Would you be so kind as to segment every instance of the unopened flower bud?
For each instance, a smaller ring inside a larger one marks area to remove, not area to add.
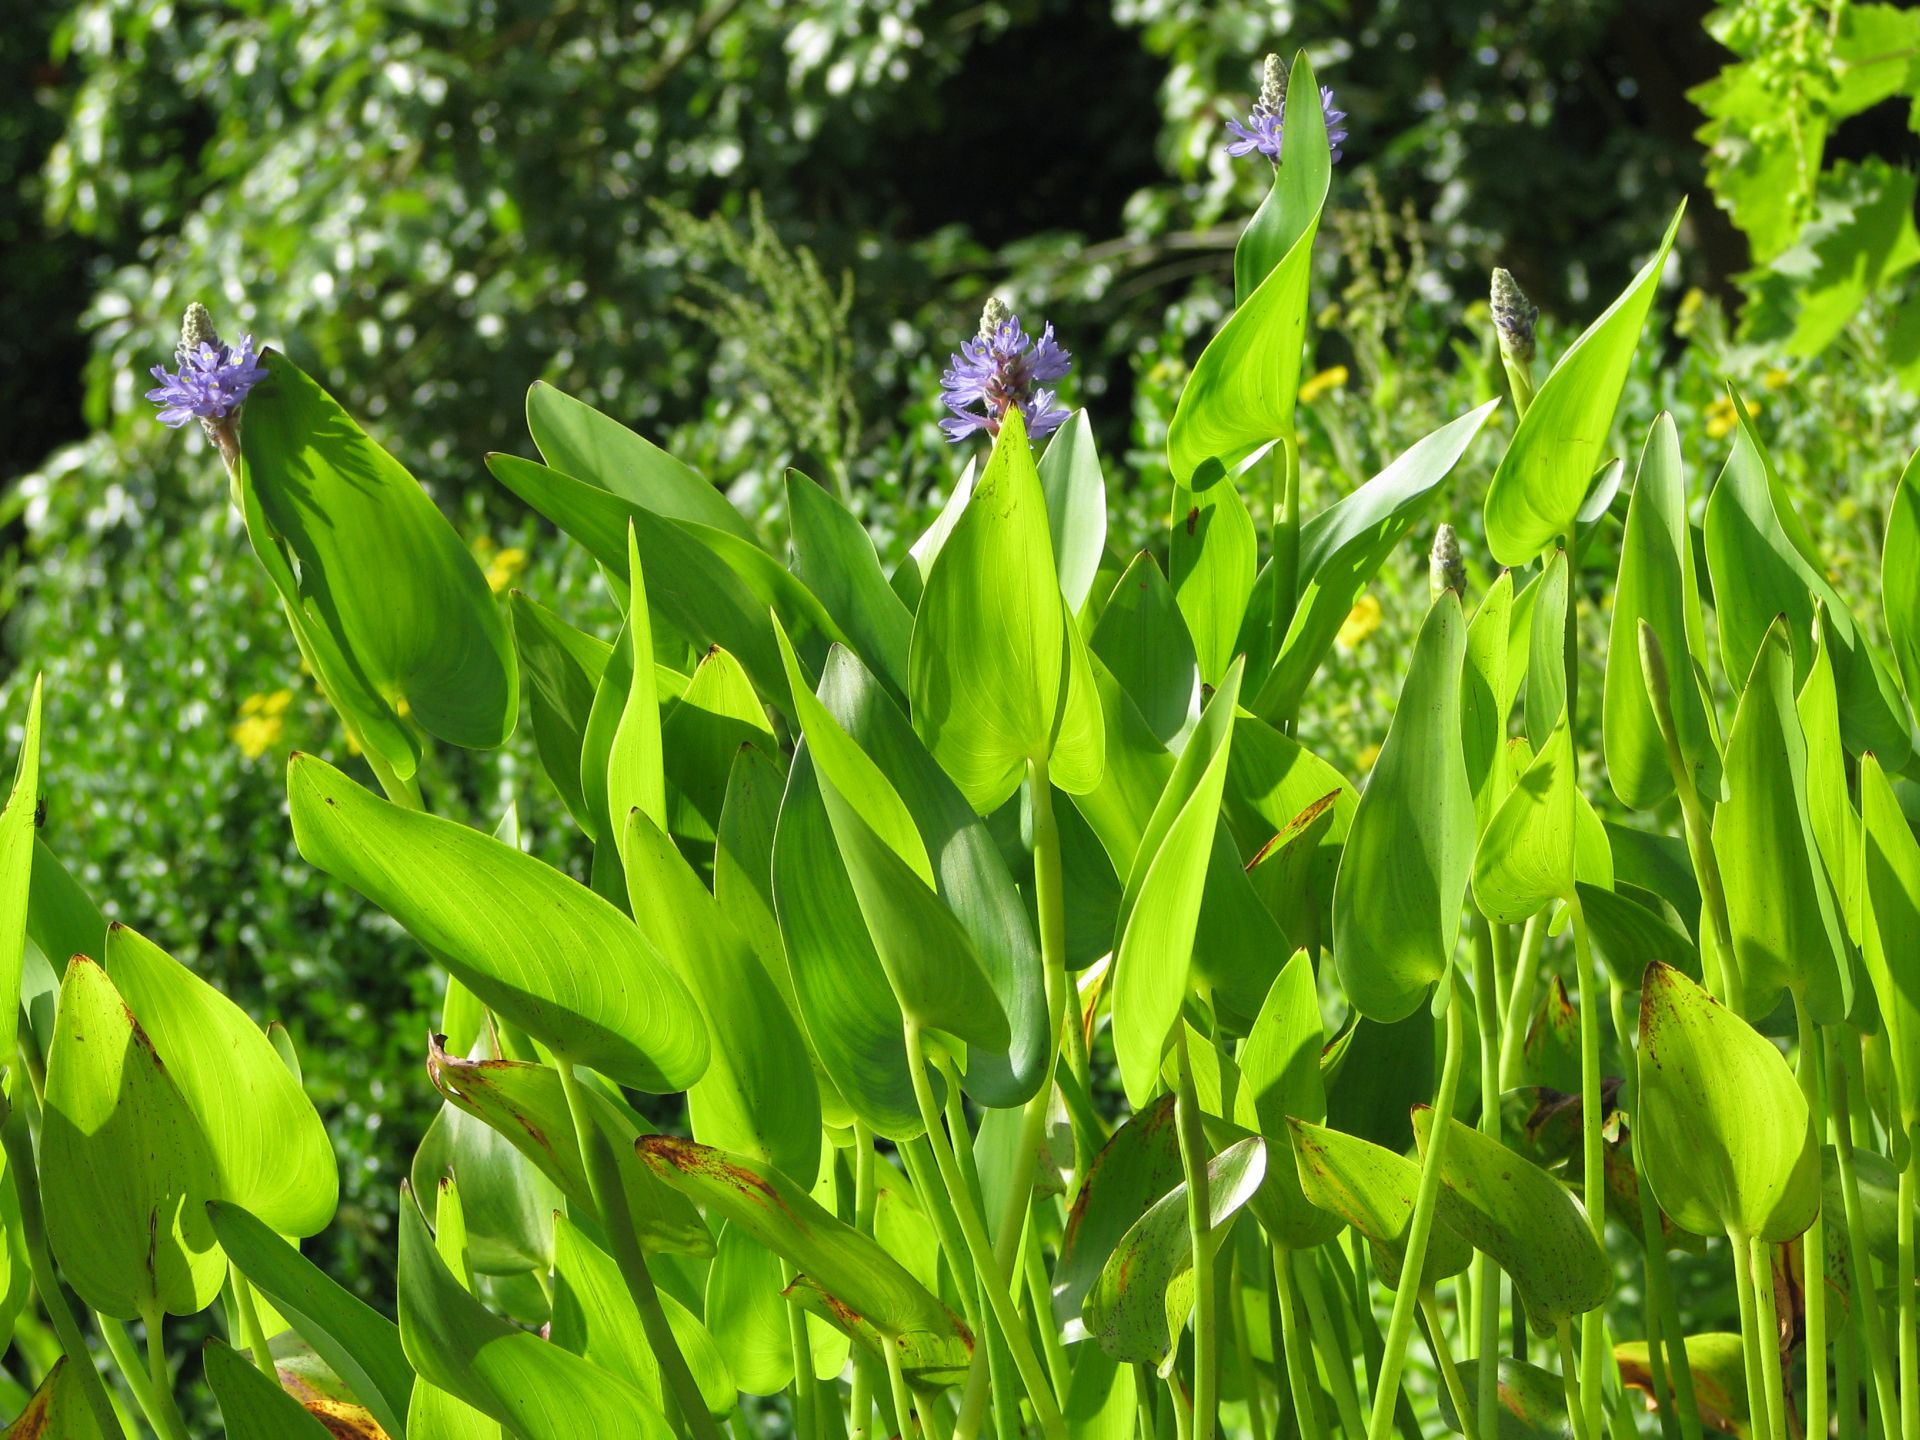
[[[1267,113],[1278,115],[1283,111],[1287,84],[1287,75],[1280,56],[1270,52],[1264,59],[1263,77],[1258,99],[1258,107]]]
[[[188,305],[183,319],[181,333],[181,346],[183,351],[190,354],[198,351],[201,345],[206,344],[219,347],[220,342],[209,311],[202,303],[195,301]]]
[[[1502,349],[1509,360],[1522,365],[1531,364],[1535,354],[1535,332],[1538,310],[1528,299],[1510,273],[1502,268],[1495,268],[1492,273],[1490,302],[1492,314]]]
[[[1010,317],[1010,312],[1005,303],[996,296],[989,296],[983,307],[977,337],[981,342],[990,342],[1002,326]]]
[[[1429,557],[1430,594],[1436,599],[1450,589],[1458,595],[1464,595],[1467,582],[1466,570],[1456,531],[1450,524],[1443,523],[1438,527]]]

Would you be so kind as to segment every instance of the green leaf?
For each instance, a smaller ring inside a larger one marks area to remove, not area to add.
[[[1753,668],[1728,737],[1725,765],[1727,797],[1714,813],[1713,836],[1743,990],[1742,1013],[1756,1020],[1773,1010],[1782,988],[1791,989],[1820,1023],[1838,1023],[1850,1009],[1852,986],[1830,885],[1817,848],[1808,805],[1807,757],[1792,690],[1793,657],[1783,622],[1770,631]]]
[[[1529,614],[1523,709],[1526,735],[1533,748],[1539,749],[1568,710],[1566,644],[1570,569],[1565,551],[1556,547],[1536,583],[1528,586],[1532,602]]]
[[[1743,1337],[1737,1333],[1710,1332],[1685,1335],[1682,1347],[1693,1384],[1696,1402],[1702,1423],[1721,1433],[1737,1436],[1750,1435],[1746,1383],[1746,1351]],[[1653,1386],[1645,1342],[1628,1342],[1614,1346],[1623,1384],[1653,1395]]]
[[[1285,110],[1286,132],[1283,155],[1298,157],[1296,174],[1277,178],[1272,218],[1257,215],[1236,259],[1236,284],[1265,273],[1205,349],[1182,391],[1168,433],[1168,461],[1177,482],[1189,482],[1204,462],[1214,458],[1230,470],[1264,445],[1293,434],[1307,322],[1313,243],[1326,199],[1330,174],[1324,115],[1312,70],[1302,54],[1293,64]],[[1269,261],[1283,239],[1289,240],[1283,253]]]
[[[1325,1051],[1322,1068],[1328,1096],[1327,1115],[1329,1126],[1400,1152],[1413,1146],[1410,1107],[1431,1098],[1438,1073],[1435,1027],[1431,1015],[1421,1007],[1403,1019],[1386,1025],[1357,1016]]]
[[[1128,1118],[1101,1147],[1090,1163],[1066,1223],[1060,1256],[1052,1272],[1055,1317],[1068,1327],[1068,1339],[1073,1339],[1087,1298],[1119,1242],[1152,1205],[1180,1181],[1182,1171],[1173,1094],[1164,1094]]]
[[[1821,606],[1838,689],[1843,740],[1851,754],[1874,750],[1885,764],[1899,769],[1912,749],[1908,711],[1884,665],[1835,589],[1753,428],[1751,418],[1735,394],[1739,424],[1731,454],[1707,503],[1704,532],[1724,669],[1735,682],[1743,685],[1776,618],[1784,614],[1794,650],[1793,684],[1802,684],[1813,660],[1812,625]]]
[[[203,1205],[217,1193],[218,1176],[206,1139],[146,1033],[99,964],[76,955],[66,969],[47,1067],[39,1161],[48,1240],[64,1277],[92,1309],[119,1319],[198,1312],[213,1300],[225,1275],[226,1261],[207,1225]]]
[[[1237,717],[1225,793],[1226,811],[1250,867],[1256,891],[1272,906],[1280,876],[1263,874],[1275,841],[1301,847],[1300,853],[1289,855],[1285,864],[1305,870],[1292,878],[1302,888],[1288,894],[1290,907],[1273,911],[1297,949],[1329,933],[1331,902],[1340,856],[1359,798],[1350,782],[1334,767],[1289,736],[1262,721],[1243,715]],[[1321,827],[1315,820],[1330,795],[1330,819]],[[1307,935],[1316,926],[1318,936]]]
[[[812,593],[769,554],[733,531],[660,514],[618,495],[517,457],[492,453],[486,462],[497,480],[572,537],[623,584],[628,580],[628,531],[633,532],[645,571],[652,612],[699,650],[718,643],[738,658],[764,700],[785,710],[789,701],[768,614],[773,611],[810,656],[830,641],[845,638]]]
[[[76,881],[57,856],[36,834],[33,840],[30,886],[26,907],[26,935],[30,942],[22,985],[22,1004],[32,1032],[43,1053],[50,1042],[54,1022],[60,970],[73,954],[97,954],[104,943],[108,920],[83,887]]]
[[[406,1440],[405,1417],[414,1380],[394,1324],[340,1287],[290,1245],[242,1208],[216,1201],[206,1208],[215,1235],[235,1266],[351,1389],[394,1440]]]
[[[425,1379],[414,1383],[406,1422],[416,1436],[450,1440],[503,1440],[505,1431],[499,1422]],[[471,1294],[476,1286],[471,1261],[472,1237],[467,1222],[467,1195],[449,1173],[431,1182],[427,1193],[435,1197],[434,1248],[458,1284]],[[551,1244],[547,1245],[542,1273],[551,1268]],[[416,1155],[415,1170],[421,1167]]]
[[[1535,1330],[1550,1334],[1559,1323],[1597,1308],[1605,1302],[1612,1288],[1612,1266],[1594,1237],[1587,1217],[1570,1192],[1544,1170],[1479,1132],[1451,1119],[1440,1166],[1442,1215],[1449,1228],[1494,1259],[1513,1282]],[[1415,1135],[1423,1157],[1431,1135],[1433,1113],[1421,1106],[1413,1115]]]
[[[1908,460],[1890,505],[1882,555],[1881,592],[1886,628],[1902,680],[1910,697],[1920,693],[1920,450]]]
[[[36,676],[29,700],[14,784],[0,816],[0,1005],[17,1010],[22,992],[26,945],[29,933],[39,791],[40,739],[42,715],[42,681]],[[0,1022],[0,1067],[14,1068],[19,1026],[11,1016]],[[49,963],[63,965],[68,955],[49,955]],[[97,933],[86,943],[87,949],[98,943]]]
[[[819,1156],[820,1112],[817,1094],[807,1081],[811,1068],[799,1030],[751,947],[668,838],[641,810],[628,815],[624,849],[627,881],[638,929],[679,975],[700,1006],[709,1034],[721,1038],[703,1075],[687,1094],[692,1133],[705,1143],[751,1155],[811,1184]]]
[[[752,1395],[773,1396],[787,1387],[794,1375],[787,1307],[782,1300],[783,1285],[778,1258],[744,1230],[726,1224],[720,1232],[705,1289],[705,1315],[713,1340],[727,1360],[739,1389]]]
[[[553,1343],[632,1383],[657,1408],[665,1409],[667,1393],[637,1308],[613,1258],[563,1215],[555,1220],[556,1255],[553,1312],[550,1336]],[[738,1395],[726,1360],[704,1324],[671,1294],[663,1291],[659,1297],[669,1325],[710,1415],[722,1419],[734,1410]]]
[[[732,771],[744,751],[753,746],[766,755],[776,755],[779,748],[764,709],[742,667],[727,651],[716,646],[702,658],[684,694],[670,704],[663,721],[668,832],[701,845],[715,840]]]
[[[1077,614],[1085,604],[1104,554],[1107,532],[1107,490],[1087,410],[1079,409],[1053,434],[1039,460],[1037,472],[1046,499],[1049,530],[1060,587],[1070,614]]]
[[[889,585],[872,540],[858,520],[831,494],[796,470],[788,470],[785,484],[792,535],[793,571],[816,596],[869,668],[882,677],[896,697],[905,697],[909,681],[909,650],[914,616]]]
[[[579,1213],[593,1213],[591,1189],[559,1073],[547,1065],[511,1060],[469,1060],[447,1054],[436,1038],[429,1046],[427,1070],[434,1087],[446,1101],[505,1137],[555,1184]],[[632,1224],[646,1250],[702,1255],[711,1253],[713,1241],[700,1217],[682,1197],[658,1183],[632,1155],[634,1139],[653,1130],[622,1103],[587,1080],[582,1082],[589,1109],[618,1161]]]
[[[288,788],[296,844],[308,862],[344,881],[397,919],[491,1009],[561,1055],[638,1089],[661,1093],[683,1090],[699,1078],[708,1060],[708,1039],[693,998],[621,912],[562,873],[475,830],[380,800],[323,761],[297,753],[289,763]]]
[[[1512,572],[1504,570],[1487,591],[1468,626],[1462,681],[1462,741],[1474,803],[1477,829],[1483,833],[1513,783],[1509,768],[1508,722],[1523,675],[1522,667],[1514,665],[1512,636],[1515,605]]]
[[[1144,1105],[1158,1080],[1161,1057],[1186,994],[1206,880],[1219,819],[1241,672],[1236,662],[1206,708],[1154,810],[1127,881],[1114,953],[1113,1041],[1128,1099],[1137,1108]]]
[[[1330,1216],[1305,1198],[1291,1154],[1292,1134],[1286,1122],[1290,1116],[1317,1123],[1325,1119],[1326,1103],[1320,1064],[1325,1035],[1310,954],[1298,950],[1276,979],[1238,1055],[1241,1083],[1234,1096],[1236,1122],[1265,1136],[1271,1148],[1285,1147],[1284,1162],[1269,1166],[1256,1212],[1277,1243],[1291,1249],[1308,1249],[1331,1239],[1338,1227]]]
[[[629,586],[624,643],[627,647],[627,687],[608,751],[605,799],[612,835],[624,855],[627,815],[636,809],[659,827],[666,826],[666,793],[659,699],[655,684],[652,628],[636,532],[630,524],[627,537]]]
[[[1474,900],[1484,915],[1495,924],[1515,924],[1534,916],[1557,900],[1572,899],[1576,880],[1577,775],[1570,728],[1564,711],[1547,739],[1493,816],[1474,853],[1472,883]]]
[[[1561,1375],[1504,1355],[1497,1360],[1499,1408],[1496,1416],[1498,1440],[1575,1440],[1567,1410],[1564,1385]],[[1445,1386],[1441,1386],[1436,1397],[1446,1426],[1457,1434],[1464,1431]],[[1464,1394],[1476,1395],[1477,1359],[1469,1358],[1459,1361],[1458,1370]]]
[[[1778,1048],[1678,971],[1655,961],[1643,979],[1640,1015],[1640,1103],[1637,1130],[1642,1171],[1661,1207],[1680,1227],[1704,1236],[1719,1232],[1778,1243],[1799,1235],[1814,1220],[1820,1201],[1819,1153],[1807,1102]]]
[[[1378,474],[1307,521],[1301,532],[1299,561],[1300,593],[1272,670],[1262,684],[1251,708],[1264,719],[1295,714],[1355,602],[1418,522],[1443,483],[1499,404],[1495,399],[1450,422],[1416,442]]]
[[[1622,882],[1619,889],[1610,889],[1583,881],[1576,886],[1581,919],[1586,925],[1591,946],[1612,977],[1624,987],[1637,987],[1648,961],[1658,960],[1697,977],[1701,969],[1697,948],[1678,917],[1660,897]]]
[[[400,1208],[398,1306],[400,1335],[407,1359],[422,1378],[529,1440],[577,1440],[584,1435],[630,1435],[668,1440],[674,1430],[631,1383],[491,1314],[463,1288],[441,1258],[412,1195],[403,1191]]]
[[[1391,1289],[1399,1289],[1422,1167],[1412,1160],[1359,1137],[1297,1119],[1288,1120],[1302,1191],[1311,1202],[1344,1220],[1372,1244],[1381,1280]],[[1437,1213],[1431,1228],[1422,1271],[1421,1289],[1466,1269],[1471,1257],[1471,1246]]]
[[[1849,940],[1857,947],[1861,942],[1861,846],[1860,817],[1853,804],[1845,750],[1841,736],[1838,692],[1824,623],[1816,637],[1814,660],[1796,698],[1796,710],[1806,747],[1806,779],[1809,819],[1821,859]]]
[[[78,1370],[66,1355],[59,1355],[22,1410],[0,1435],[0,1440],[106,1440],[90,1405]],[[119,1440],[122,1432],[116,1431],[113,1440]]]
[[[1352,820],[1333,894],[1333,948],[1342,985],[1357,1011],[1375,1020],[1392,1021],[1410,1015],[1450,962],[1473,858],[1475,835],[1472,794],[1460,737],[1460,685],[1466,630],[1458,599],[1450,591],[1436,601],[1423,624],[1387,737]]]
[[[1047,528],[1046,502],[1021,420],[1010,411],[971,499],[928,573],[914,628],[910,656],[911,720],[935,758],[979,813],[988,814],[1015,793],[1029,761],[1047,763],[1053,784],[1069,793],[1082,793],[1096,785],[1104,765],[1102,728],[1083,642],[1061,595]]]
[[[1646,318],[1685,209],[1684,199],[1676,211],[1657,252],[1614,302],[1561,357],[1535,394],[1488,489],[1486,505],[1486,531],[1491,552],[1502,565],[1521,566],[1572,532],[1591,478],[1602,458],[1613,419]]]
[[[411,776],[419,755],[403,716],[448,743],[475,748],[497,747],[510,735],[518,715],[518,674],[502,613],[470,551],[408,471],[365,434],[326,391],[276,351],[260,355],[268,376],[249,393],[236,482],[252,543],[282,597],[304,654],[330,697],[399,776]]]
[[[1655,420],[1642,455],[1628,511],[1610,624],[1603,708],[1603,745],[1613,793],[1630,809],[1652,809],[1674,792],[1667,754],[1640,666],[1639,624],[1649,624],[1667,660],[1673,718],[1682,753],[1701,792],[1714,795],[1719,789],[1719,758],[1698,676],[1704,674],[1706,651],[1679,439],[1672,417],[1663,411]]]
[[[657,514],[723,530],[752,542],[752,528],[710,482],[687,466],[612,418],[543,381],[529,388],[526,405],[528,428],[548,467],[608,491]]]
[[[1148,1209],[1119,1242],[1084,1305],[1085,1324],[1103,1351],[1116,1360],[1155,1366],[1163,1375],[1170,1372],[1179,1332],[1194,1307],[1193,1248],[1188,1241],[1188,1195],[1184,1180]],[[1265,1141],[1251,1136],[1232,1145],[1207,1161],[1209,1224],[1218,1241],[1223,1241],[1232,1221],[1258,1190],[1268,1164]]]
[[[1876,757],[1869,755],[1862,760],[1860,774],[1863,832],[1863,960],[1874,990],[1887,1042],[1901,1122],[1911,1132],[1920,1121],[1920,980],[1911,961],[1920,943],[1920,848]]]
[[[510,600],[514,639],[527,686],[534,739],[541,764],[575,821],[591,835],[596,826],[581,787],[582,749],[595,692],[606,669],[612,647],[577,630],[516,590]]]
[[[1190,630],[1203,682],[1216,686],[1236,654],[1256,577],[1258,545],[1254,522],[1231,477],[1215,461],[1207,461],[1189,481],[1176,482],[1170,522],[1169,573],[1176,600]]]
[[[277,1382],[216,1338],[208,1338],[202,1350],[206,1378],[218,1401],[227,1440],[323,1440],[330,1433],[306,1408],[285,1392]]]
[[[1578,1016],[1561,977],[1554,976],[1534,1008],[1523,1045],[1525,1075],[1532,1084],[1575,1095],[1580,1092],[1582,1071]]]
[[[463,1276],[469,1271],[487,1276],[544,1275],[552,1268],[554,1215],[561,1205],[562,1191],[505,1132],[459,1104],[448,1101],[430,1123],[408,1171],[415,1190],[434,1211],[428,1218],[444,1235],[449,1225],[441,1195],[444,1180],[458,1179],[464,1234],[464,1259],[454,1270]]]
[[[903,1360],[922,1373],[943,1374],[967,1366],[974,1340],[962,1321],[872,1239],[836,1218],[785,1175],[750,1159],[672,1137],[651,1135],[639,1143],[639,1156],[659,1177],[788,1261],[810,1281],[815,1292],[848,1309],[896,1347]]]
[[[319,1115],[262,1030],[231,1001],[136,932],[116,923],[109,929],[104,961],[115,988],[128,1004],[203,1135],[213,1162],[217,1184],[209,1196],[238,1203],[287,1236],[318,1234],[333,1217],[339,1192],[334,1154]]]
[[[1151,552],[1141,551],[1131,562],[1113,589],[1088,640],[1089,647],[1124,689],[1155,738],[1164,746],[1171,746],[1194,716],[1199,688],[1199,672],[1192,638],[1174,595]]]

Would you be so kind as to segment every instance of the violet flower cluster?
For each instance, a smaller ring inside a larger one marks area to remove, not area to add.
[[[177,373],[156,364],[150,372],[161,383],[144,397],[160,406],[158,420],[177,429],[196,417],[208,422],[224,420],[236,411],[254,385],[268,374],[260,364],[250,335],[243,335],[232,345],[221,344],[217,336],[194,339],[190,314],[189,331],[176,350]]]
[[[1237,120],[1228,120],[1227,127],[1236,136],[1227,146],[1228,155],[1238,157],[1257,152],[1278,164],[1281,156],[1284,127],[1284,94],[1272,100],[1263,92],[1262,98],[1255,103],[1245,124]],[[1342,157],[1342,145],[1350,133],[1343,125],[1348,113],[1337,108],[1330,86],[1321,85],[1320,94],[1332,160],[1337,163]]]
[[[942,399],[952,413],[939,422],[951,442],[958,442],[978,431],[997,436],[1002,416],[1017,405],[1033,438],[1045,437],[1067,419],[1070,412],[1057,405],[1053,385],[1069,373],[1072,355],[1057,343],[1049,323],[1036,341],[1021,329],[1019,320],[996,300],[987,303],[977,337],[963,343],[941,378]]]

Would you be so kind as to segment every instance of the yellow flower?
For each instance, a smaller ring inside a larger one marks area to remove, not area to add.
[[[1343,388],[1349,380],[1349,371],[1345,365],[1335,365],[1312,376],[1301,385],[1298,394],[1298,403],[1309,406],[1326,393]]]
[[[284,732],[284,715],[293,700],[292,692],[286,688],[267,693],[257,693],[247,696],[240,708],[240,717],[230,729],[230,738],[248,759],[257,759],[278,743]]]
[[[1772,367],[1765,372],[1762,378],[1762,383],[1766,389],[1776,391],[1783,389],[1791,383],[1791,377],[1785,369],[1778,367]]]
[[[1370,772],[1377,761],[1382,748],[1379,743],[1366,745],[1356,756],[1356,762],[1361,772]]]
[[[1716,398],[1707,408],[1704,421],[1706,433],[1711,439],[1721,439],[1732,433],[1739,425],[1739,413],[1730,396],[1723,395]],[[1746,407],[1750,415],[1757,415],[1763,407],[1757,400],[1747,399]]]
[[[501,547],[489,537],[481,536],[472,543],[471,552],[482,567],[490,590],[495,594],[504,593],[527,567],[528,557],[524,549],[517,547]]]
[[[1382,623],[1382,609],[1377,599],[1369,593],[1360,597],[1339,629],[1336,639],[1343,648],[1352,649],[1364,642]]]

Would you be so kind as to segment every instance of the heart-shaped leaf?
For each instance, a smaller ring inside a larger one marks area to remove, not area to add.
[[[1920,985],[1916,981],[1912,959],[1920,942],[1920,846],[1876,757],[1868,754],[1861,763],[1860,778],[1864,840],[1863,881],[1863,960],[1872,984],[1885,1033],[1902,1124],[1911,1132],[1920,1122]]]
[[[914,615],[889,585],[871,538],[855,517],[830,494],[798,471],[788,470],[786,490],[792,535],[793,571],[816,596],[869,668],[883,679],[896,697],[904,698],[908,688],[908,659]]]
[[[1113,589],[1089,640],[1089,647],[1121,685],[1160,744],[1171,746],[1193,717],[1199,690],[1199,675],[1193,641],[1173,593],[1150,551],[1136,555]]]
[[[42,685],[37,676],[30,696],[13,788],[0,815],[0,998],[0,1005],[13,1006],[21,994],[29,921],[36,834],[35,820],[39,799],[40,736],[42,712]],[[0,1066],[13,1068],[19,1027],[10,1019],[0,1025]],[[48,955],[49,964],[64,965],[68,955]],[[89,948],[99,943],[97,935],[85,943]]]
[[[1589,480],[1600,461],[1634,353],[1686,206],[1681,202],[1657,251],[1607,310],[1569,348],[1537,390],[1487,491],[1486,532],[1494,557],[1505,566],[1523,566],[1556,541],[1570,535],[1587,494]]]
[[[1820,1198],[1819,1154],[1806,1100],[1779,1049],[1676,969],[1656,962],[1649,966],[1643,981],[1640,1017],[1640,1110],[1637,1128],[1642,1169],[1662,1209],[1681,1227],[1703,1236],[1721,1232],[1742,1238],[1782,1242],[1802,1233],[1817,1214]]]
[[[219,1403],[227,1440],[324,1440],[330,1432],[277,1382],[216,1338],[209,1338],[202,1350],[206,1378]]]
[[[1289,1121],[1300,1184],[1307,1199],[1351,1225],[1372,1244],[1382,1281],[1396,1291],[1400,1286],[1420,1180],[1420,1166],[1404,1156],[1342,1131],[1293,1119]],[[1436,1213],[1421,1270],[1423,1289],[1465,1269],[1471,1258],[1471,1246]]]
[[[1344,989],[1358,1012],[1381,1022],[1409,1016],[1451,961],[1475,843],[1474,802],[1463,753],[1460,724],[1460,684],[1466,629],[1457,597],[1448,591],[1435,602],[1423,624],[1385,743],[1352,820],[1333,894],[1333,949]]]
[[[356,424],[327,392],[284,357],[269,349],[259,357],[268,374],[249,394],[236,483],[251,542],[279,592],[306,657],[329,696],[370,744],[402,778],[413,775],[419,753],[403,716],[451,744],[479,748],[498,746],[510,735],[518,715],[518,673],[503,616],[472,554],[412,476]]]
[[[575,821],[592,836],[596,823],[581,787],[582,749],[595,694],[608,663],[612,647],[571,627],[548,610],[516,591],[510,605],[515,643],[528,689],[529,706],[536,748],[543,767]]]
[[[1107,528],[1107,489],[1087,410],[1076,410],[1051,437],[1036,467],[1047,504],[1048,523],[1060,587],[1070,613],[1077,614],[1086,602],[1105,551]]]
[[[1565,713],[1494,814],[1475,851],[1472,882],[1475,902],[1490,921],[1501,924],[1519,924],[1558,900],[1573,898],[1576,876],[1577,777],[1570,730]]]
[[[1275,980],[1238,1056],[1240,1080],[1234,1099],[1236,1121],[1265,1135],[1270,1147],[1288,1147],[1268,1169],[1257,1212],[1276,1243],[1291,1249],[1306,1249],[1325,1242],[1338,1232],[1338,1220],[1307,1200],[1300,1187],[1297,1166],[1292,1163],[1289,1116],[1317,1123],[1325,1118],[1326,1104],[1320,1062],[1325,1036],[1311,957],[1304,949],[1294,955]]]
[[[1168,1092],[1128,1118],[1092,1159],[1068,1215],[1059,1262],[1053,1268],[1054,1313],[1074,1339],[1085,1302],[1118,1243],[1139,1218],[1180,1179],[1182,1171],[1173,1095]]]
[[[288,788],[296,844],[308,862],[344,881],[394,917],[493,1010],[561,1055],[638,1089],[662,1093],[687,1089],[708,1063],[708,1037],[696,1006],[682,983],[622,913],[556,869],[475,830],[380,800],[323,761],[297,753],[289,763]]]
[[[1203,683],[1217,685],[1236,654],[1256,577],[1258,543],[1253,519],[1233,480],[1217,460],[1207,460],[1189,480],[1176,482],[1170,519],[1169,574],[1176,601],[1191,635]]]

